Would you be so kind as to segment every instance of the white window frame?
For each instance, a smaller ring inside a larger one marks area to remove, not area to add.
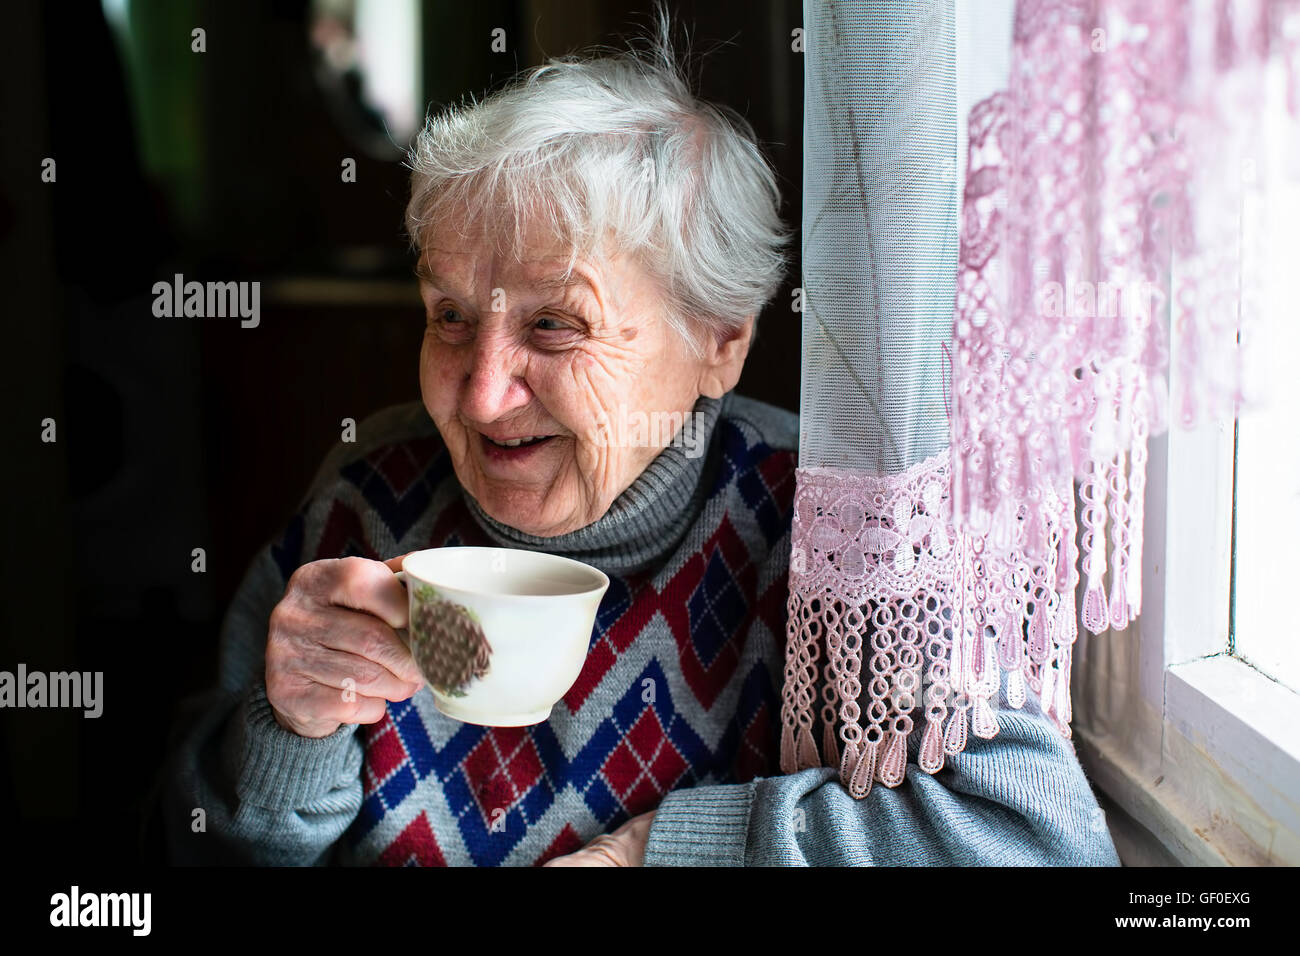
[[[1105,717],[1073,727],[1078,756],[1094,786],[1141,828],[1128,827],[1117,845],[1129,865],[1172,860],[1185,865],[1300,865],[1300,696],[1229,653],[1235,422],[1206,424],[1186,430],[1175,422],[1167,432],[1150,440],[1144,531],[1142,612],[1125,631],[1092,636],[1081,627],[1076,649],[1087,652],[1088,641],[1105,641],[1112,655],[1126,642],[1136,642],[1136,669],[1127,666],[1111,691],[1110,701],[1135,716],[1130,726],[1099,732]],[[1082,674],[1074,671],[1076,696],[1090,682],[1114,680],[1116,674]],[[1171,376],[1171,395],[1177,395],[1178,382]],[[1169,363],[1176,377],[1177,356]]]

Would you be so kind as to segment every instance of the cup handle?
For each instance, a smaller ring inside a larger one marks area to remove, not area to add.
[[[398,581],[404,588],[407,587],[407,573],[403,570],[394,572]]]

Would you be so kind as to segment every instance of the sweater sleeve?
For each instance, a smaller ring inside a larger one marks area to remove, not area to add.
[[[963,753],[947,757],[944,768],[932,776],[915,765],[919,730],[909,743],[910,759],[904,782],[893,790],[876,783],[864,800],[854,800],[840,782],[837,769],[823,767],[742,784],[686,788],[668,793],[654,817],[645,855],[645,865],[958,865],[1120,866],[1101,810],[1071,746],[1031,699],[1022,710],[999,709],[1000,732],[989,741],[973,737]]]
[[[299,736],[276,723],[264,689],[264,654],[269,615],[284,593],[285,579],[269,545],[257,555],[242,581],[222,626],[218,686],[186,703],[178,723],[163,784],[161,805],[169,859],[173,864],[320,865],[328,862],[334,845],[357,815],[362,802],[360,771],[363,755],[356,725],[345,724],[330,736],[314,739]]]

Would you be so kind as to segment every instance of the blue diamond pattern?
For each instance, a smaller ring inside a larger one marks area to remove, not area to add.
[[[340,469],[340,474],[359,489],[367,502],[385,522],[397,540],[401,540],[409,529],[424,513],[429,505],[433,491],[450,471],[450,458],[441,448],[424,471],[399,498],[395,494],[386,477],[366,459],[355,460]]]
[[[692,641],[701,661],[706,667],[711,665],[719,652],[731,638],[730,630],[736,621],[743,620],[747,609],[746,603],[720,551],[715,549],[710,558],[704,574],[687,602]]]

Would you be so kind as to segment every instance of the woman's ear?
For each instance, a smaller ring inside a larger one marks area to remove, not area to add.
[[[704,344],[705,351],[700,376],[699,393],[711,398],[720,398],[738,383],[753,335],[755,316],[750,315],[736,328],[719,336],[708,335]]]

